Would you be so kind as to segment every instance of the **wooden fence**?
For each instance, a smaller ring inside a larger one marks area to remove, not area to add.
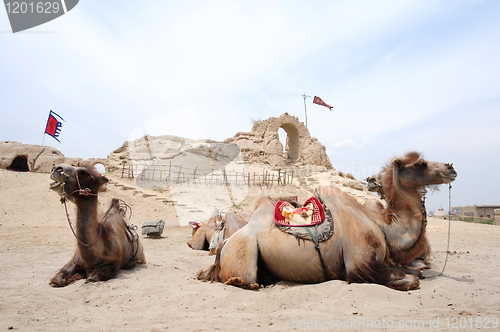
[[[170,184],[190,184],[223,185],[232,185],[241,186],[245,185],[270,187],[275,186],[283,186],[292,183],[294,172],[279,171],[269,171],[265,169],[258,173],[248,173],[231,170],[225,168],[213,170],[198,168],[189,168],[182,165],[174,165],[170,163],[167,165],[151,165],[123,164],[122,173],[122,177],[135,178],[140,181],[161,182],[166,182]]]

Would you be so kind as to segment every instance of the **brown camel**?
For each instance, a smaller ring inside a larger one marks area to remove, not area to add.
[[[312,241],[301,241],[279,229],[274,222],[274,204],[267,198],[261,198],[256,203],[254,212],[248,224],[219,246],[215,262],[208,270],[199,272],[199,280],[219,281],[227,284],[253,289],[263,284],[284,280],[303,283],[316,283],[334,279],[341,279],[350,282],[367,283],[375,283],[399,290],[410,290],[419,287],[419,271],[398,266],[410,263],[421,254],[426,245],[421,236],[424,232],[422,225],[423,216],[418,188],[422,186],[449,183],[455,180],[457,174],[450,164],[422,160],[418,153],[410,153],[402,158],[394,159],[386,172],[392,176],[384,177],[384,192],[388,203],[383,213],[377,213],[361,205],[353,198],[335,187],[320,187],[318,192],[323,201],[325,208],[331,212],[334,225],[333,235],[316,247]]]
[[[208,219],[203,225],[198,228],[197,225],[192,225],[193,229],[193,238],[187,241],[187,245],[194,250],[209,250],[209,246],[216,227],[214,220],[219,212],[216,210],[211,218]],[[251,216],[251,212],[246,211],[240,212],[228,211],[225,216],[224,239],[228,238],[241,228],[246,225]]]
[[[98,217],[98,190],[110,180],[100,174],[90,165],[83,167],[75,167],[61,164],[53,167],[50,177],[54,181],[49,188],[60,194],[62,203],[69,199],[77,205],[76,228],[77,249],[70,261],[49,281],[51,285],[57,287],[63,287],[79,279],[86,278],[87,282],[105,281],[114,277],[119,269],[130,268],[138,263],[145,264],[145,258],[142,245],[139,240],[135,231],[129,232],[125,221],[120,212],[119,200],[113,199],[109,208],[104,215]]]

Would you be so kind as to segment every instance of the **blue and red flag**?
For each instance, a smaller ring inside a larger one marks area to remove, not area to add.
[[[63,121],[65,121],[63,118],[56,113],[52,111],[50,111],[48,119],[46,126],[45,133],[51,136],[55,139],[60,143],[59,139],[58,139],[62,125],[62,122],[58,121],[57,117]]]

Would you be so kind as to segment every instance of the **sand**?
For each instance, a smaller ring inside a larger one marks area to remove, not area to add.
[[[283,282],[254,291],[195,280],[196,272],[213,264],[214,258],[203,251],[193,251],[185,244],[191,235],[191,228],[179,226],[175,208],[159,199],[164,193],[152,192],[158,196],[143,197],[144,191],[123,190],[116,175],[99,198],[103,210],[113,197],[124,199],[133,209],[131,222],[140,226],[145,221],[162,219],[167,223],[161,239],[152,239],[141,235],[148,263],[131,270],[121,271],[116,278],[105,282],[87,283],[81,280],[64,288],[52,288],[48,280],[72,257],[76,243],[57,195],[49,190],[49,174],[0,171],[0,259],[3,265],[0,271],[0,330],[47,331],[247,331],[329,330],[343,329],[364,331],[383,330],[399,331],[424,330],[441,331],[500,330],[500,302],[500,260],[499,253],[500,227],[453,221],[451,227],[450,253],[443,276],[438,276],[445,262],[448,237],[448,221],[429,218],[427,232],[431,244],[433,269],[424,272],[419,289],[403,292],[372,284],[351,284],[338,280],[310,285]],[[70,203],[70,212],[74,220],[75,206]]]

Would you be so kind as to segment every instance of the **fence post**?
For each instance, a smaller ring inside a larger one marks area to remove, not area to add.
[[[171,178],[171,171],[172,161],[170,161],[169,166],[169,171],[167,177],[167,183]]]
[[[180,176],[182,168],[182,165],[180,165],[180,166],[177,179],[177,183],[179,183]]]

